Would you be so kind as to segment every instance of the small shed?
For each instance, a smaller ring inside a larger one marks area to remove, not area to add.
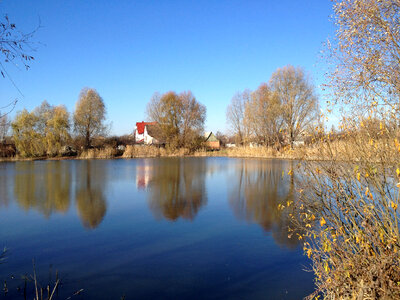
[[[211,132],[207,132],[204,134],[205,142],[205,146],[210,149],[217,150],[221,149],[220,148],[220,142],[215,135]]]

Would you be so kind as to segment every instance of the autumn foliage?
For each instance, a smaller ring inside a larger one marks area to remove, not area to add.
[[[330,159],[324,162],[303,162],[297,169],[304,174],[298,190],[299,202],[293,204],[296,208],[292,214],[293,220],[300,219],[298,225],[307,233],[293,237],[304,241],[304,251],[312,260],[312,268],[316,276],[317,291],[308,298],[341,299],[400,299],[400,229],[399,225],[400,173],[399,80],[399,56],[400,2],[391,0],[376,1],[362,0],[336,0],[334,5],[335,21],[337,28],[336,39],[328,43],[328,58],[333,65],[326,88],[331,92],[332,109],[342,108],[343,116],[340,129],[348,151],[336,152],[330,139],[326,139],[319,145]]]

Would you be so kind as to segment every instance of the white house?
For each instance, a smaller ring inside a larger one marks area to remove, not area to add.
[[[160,138],[158,133],[157,122],[147,122],[141,121],[143,122],[137,122],[136,124],[135,137],[135,141],[136,143],[149,145],[156,144],[161,144]],[[157,135],[158,139],[154,137]]]

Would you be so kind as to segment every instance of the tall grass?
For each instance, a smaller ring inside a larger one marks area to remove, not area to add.
[[[325,141],[321,141],[310,145],[304,145],[298,146],[293,149],[289,147],[282,147],[279,151],[275,148],[262,146],[256,147],[243,146],[232,148],[225,148],[218,151],[212,151],[200,150],[195,152],[193,156],[217,156],[236,157],[273,158],[288,159],[303,160],[330,160],[332,157],[332,153],[334,153],[335,157],[342,157],[342,153],[347,153],[351,147],[346,141],[335,141],[329,142],[329,149],[327,148],[328,143]]]
[[[122,156],[124,158],[150,157],[167,157],[182,156],[189,155],[190,151],[189,150],[185,148],[173,149],[153,146],[141,145],[128,145],[125,150]]]
[[[100,149],[88,149],[83,151],[79,156],[79,158],[86,159],[95,159],[93,158],[102,159],[108,159],[113,158],[121,154],[116,148],[108,146],[104,147],[106,148]]]

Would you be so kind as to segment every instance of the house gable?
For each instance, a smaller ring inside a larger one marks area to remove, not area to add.
[[[219,149],[220,147],[220,142],[212,132],[206,132],[204,135],[205,139],[205,143],[206,147],[213,149]]]
[[[151,144],[162,144],[160,132],[159,133],[160,129],[157,122],[147,122],[142,121],[142,122],[136,122],[135,139],[136,143]]]

